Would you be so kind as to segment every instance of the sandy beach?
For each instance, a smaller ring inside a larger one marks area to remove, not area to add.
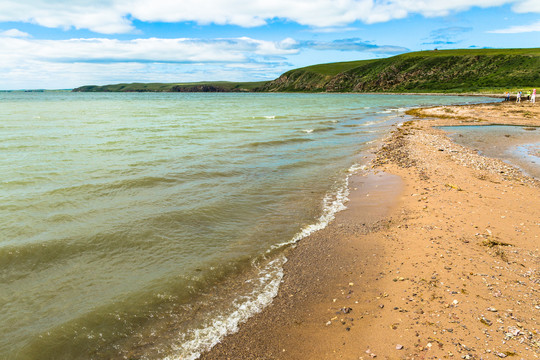
[[[540,127],[540,106],[527,103],[517,104],[511,102],[465,106],[445,106],[411,111],[412,120],[399,125],[378,151],[368,174],[351,178],[348,209],[340,213],[328,227],[311,235],[288,252],[284,278],[278,294],[271,305],[242,325],[238,332],[228,336],[200,359],[494,359],[507,358],[528,360],[540,358],[540,182],[523,174],[520,170],[499,160],[480,156],[477,152],[454,143],[436,126],[506,124],[533,127]]]

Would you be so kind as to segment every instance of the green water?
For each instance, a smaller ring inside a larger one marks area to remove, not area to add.
[[[339,94],[169,94],[29,93],[0,93],[0,326],[0,359],[23,359],[196,358],[198,352],[210,347],[239,323],[268,304],[278,288],[284,259],[281,248],[324,226],[343,205],[347,194],[346,184],[351,167],[365,165],[365,157],[396,122],[403,121],[402,109],[422,105],[479,102],[481,98]]]

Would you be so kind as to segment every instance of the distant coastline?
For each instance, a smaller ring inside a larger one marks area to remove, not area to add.
[[[540,47],[530,49],[472,49],[411,52],[388,58],[314,65],[286,72],[276,79],[270,81],[250,82],[207,81],[192,83],[139,83],[103,85],[88,85],[75,88],[72,92],[331,92],[378,93],[465,94],[501,94],[505,91],[514,92],[535,87],[540,84]]]

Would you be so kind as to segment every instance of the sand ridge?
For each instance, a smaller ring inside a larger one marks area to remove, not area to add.
[[[227,337],[211,351],[202,355],[203,359],[388,359],[540,359],[540,185],[538,181],[523,175],[519,170],[499,160],[486,158],[449,140],[442,131],[432,126],[498,123],[540,127],[540,106],[529,104],[500,103],[468,106],[437,107],[413,112],[422,118],[399,125],[377,153],[370,174],[356,177],[351,183],[351,206],[326,228],[310,236],[289,252],[283,282],[278,295],[270,306],[243,325],[238,332]],[[389,199],[396,197],[400,193],[394,205]],[[383,209],[373,215],[373,209]]]

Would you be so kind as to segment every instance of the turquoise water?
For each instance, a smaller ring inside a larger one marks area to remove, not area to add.
[[[0,93],[0,358],[23,359],[194,358],[272,300],[282,275],[283,248],[327,224],[346,201],[348,175],[366,163],[369,153],[396,122],[403,121],[403,109],[416,106],[486,101],[482,98],[337,94],[134,94],[46,92],[36,93]]]
[[[524,173],[537,179],[540,179],[540,128],[536,127],[510,126],[508,125],[494,125],[490,126],[462,126],[440,127],[444,130],[447,131],[452,139],[458,143],[476,150],[483,155],[495,158],[501,159],[512,165],[521,169]]]

